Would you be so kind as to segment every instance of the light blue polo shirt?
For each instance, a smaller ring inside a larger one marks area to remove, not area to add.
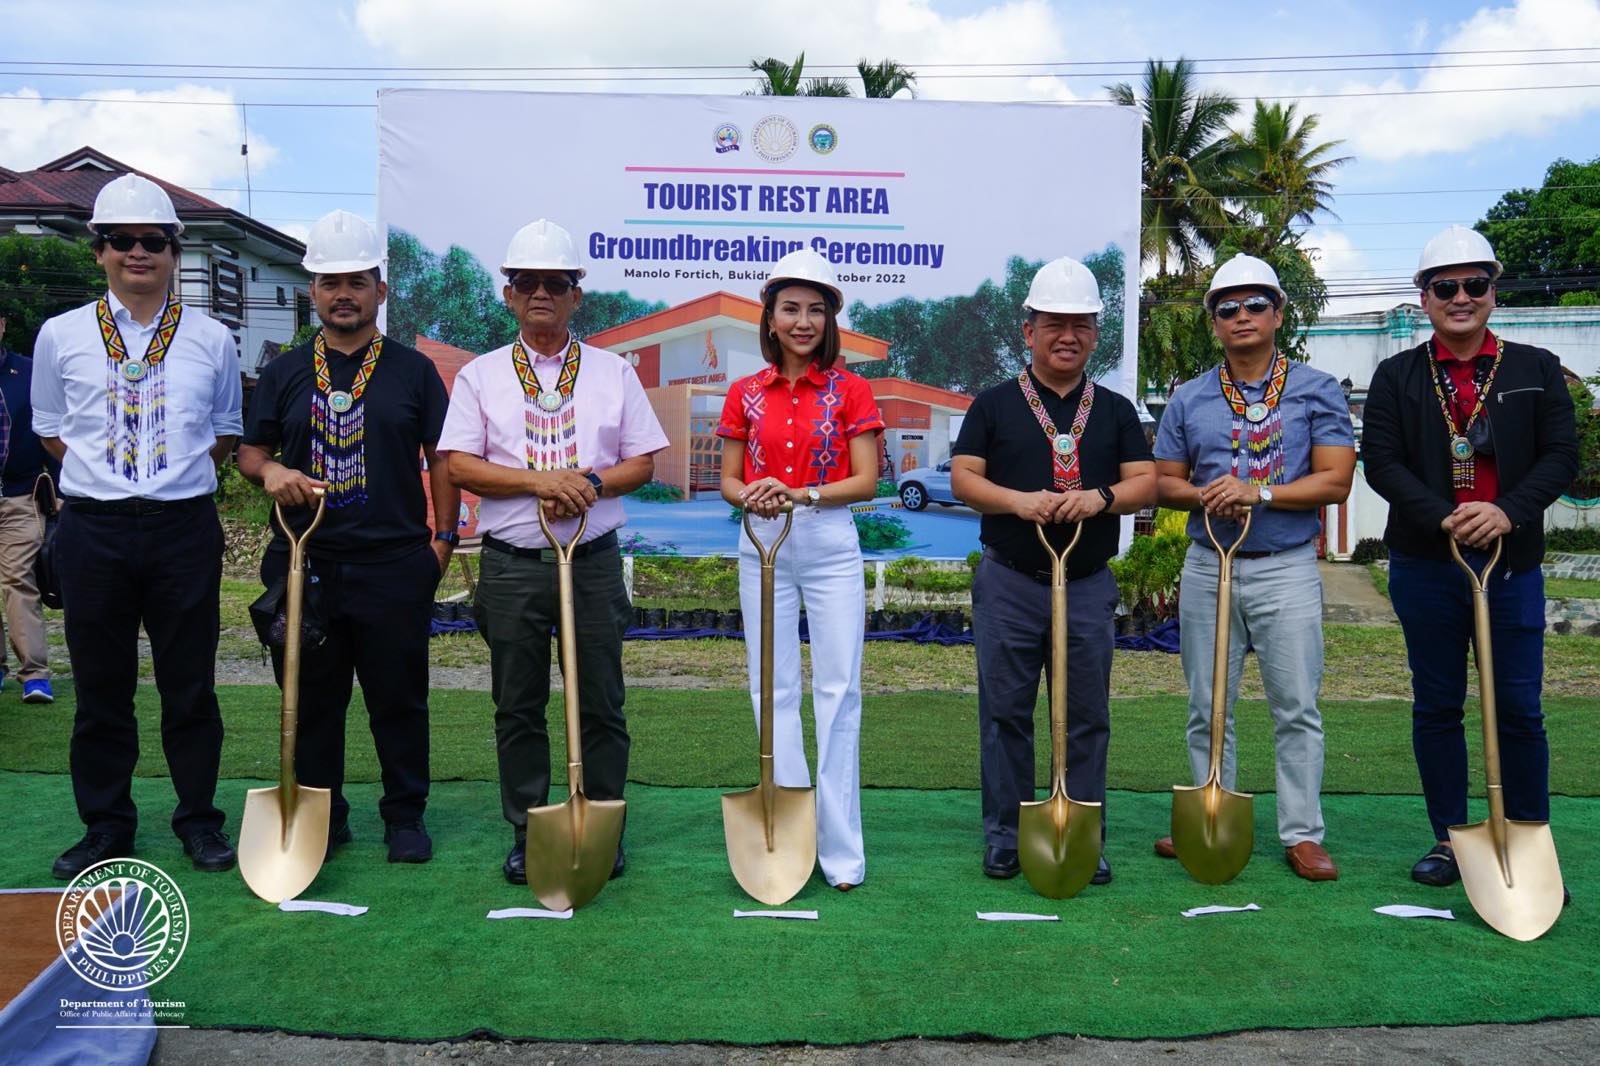
[[[1178,386],[1161,418],[1153,455],[1159,461],[1185,462],[1191,470],[1190,482],[1200,487],[1232,472],[1233,411],[1221,391],[1220,366]],[[1353,428],[1347,402],[1337,381],[1330,374],[1291,360],[1279,405],[1282,417],[1285,484],[1309,474],[1311,449],[1315,446],[1355,447]],[[1317,510],[1293,511],[1257,508],[1243,551],[1280,551],[1302,545],[1316,536],[1320,528]],[[1200,509],[1190,514],[1186,532],[1197,542],[1209,546]],[[1240,383],[1246,399],[1253,402],[1265,396],[1266,380]],[[1220,527],[1214,521],[1213,528],[1226,545],[1233,524]]]

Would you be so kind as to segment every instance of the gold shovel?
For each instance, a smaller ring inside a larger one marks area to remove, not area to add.
[[[1194,879],[1205,884],[1222,884],[1236,877],[1248,863],[1253,849],[1253,796],[1221,787],[1221,768],[1225,738],[1231,618],[1232,566],[1236,554],[1248,535],[1253,512],[1246,508],[1241,532],[1225,551],[1212,530],[1209,514],[1203,515],[1206,531],[1219,558],[1214,656],[1213,661],[1209,770],[1205,783],[1194,787],[1175,786],[1171,820],[1172,841],[1178,859]]]
[[[1489,609],[1486,584],[1502,553],[1503,543],[1497,539],[1493,552],[1480,575],[1464,560],[1453,536],[1449,543],[1453,557],[1468,576],[1472,588],[1475,632],[1475,658],[1478,670],[1489,819],[1469,825],[1451,826],[1448,831],[1464,888],[1475,910],[1486,923],[1509,938],[1530,942],[1547,932],[1562,913],[1564,889],[1557,854],[1548,822],[1506,820],[1500,767]]]
[[[722,795],[725,838],[730,867],[738,883],[751,897],[766,905],[779,906],[794,897],[808,881],[816,861],[816,815],[814,789],[778,786],[774,783],[773,632],[775,555],[793,527],[793,505],[784,502],[785,525],[769,548],[753,534],[748,511],[744,515],[745,531],[761,557],[760,682],[761,686],[759,755],[760,783],[756,788]]]
[[[552,804],[528,810],[526,845],[527,882],[535,897],[547,908],[558,911],[582,907],[600,893],[610,877],[621,841],[626,805],[624,800],[593,800],[584,795],[576,631],[572,577],[572,554],[587,526],[587,513],[581,518],[572,539],[564,545],[553,536],[541,505],[537,510],[541,528],[557,559],[560,659],[564,685],[565,726],[568,763],[569,798],[562,804]]]
[[[1033,889],[1049,899],[1072,898],[1090,882],[1098,867],[1101,851],[1102,804],[1072,800],[1067,793],[1067,596],[1066,563],[1084,529],[1080,521],[1065,549],[1057,553],[1046,537],[1043,524],[1035,524],[1038,537],[1051,559],[1052,585],[1050,715],[1052,761],[1050,794],[1046,800],[1020,803],[1018,819],[1018,851],[1021,870]]]
[[[304,545],[324,518],[326,503],[324,491],[316,488],[317,506],[311,523],[298,539],[290,528],[280,505],[274,504],[275,518],[287,537],[290,553],[287,578],[280,728],[280,784],[276,787],[248,790],[237,851],[238,868],[248,887],[263,900],[276,903],[295,898],[313,882],[326,858],[332,790],[298,785],[295,769],[305,575],[309,567]]]

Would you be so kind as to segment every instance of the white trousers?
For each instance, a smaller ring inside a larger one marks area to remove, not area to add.
[[[798,622],[802,600],[806,609],[811,652],[813,705],[818,750],[817,821],[819,862],[828,884],[861,884],[866,872],[860,810],[859,740],[861,716],[860,680],[864,632],[865,598],[862,558],[853,519],[848,508],[796,507],[792,531],[777,553],[775,571],[773,673],[775,782],[782,786],[809,787],[811,783],[804,747],[800,713],[802,676]],[[740,593],[752,698],[759,739],[761,586],[760,559],[755,546],[740,533]],[[751,519],[752,527],[764,544],[771,544],[782,528],[783,519]]]

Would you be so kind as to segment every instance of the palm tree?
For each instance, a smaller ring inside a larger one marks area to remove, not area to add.
[[[1244,213],[1265,231],[1266,239],[1278,244],[1288,240],[1292,223],[1311,223],[1319,212],[1337,218],[1331,209],[1332,184],[1329,178],[1333,170],[1350,161],[1350,157],[1330,158],[1343,141],[1313,143],[1320,121],[1315,113],[1299,118],[1296,104],[1266,104],[1257,99],[1249,130],[1232,134],[1235,147],[1248,157],[1248,164],[1237,176],[1250,187]]]
[[[763,76],[761,82],[756,88],[746,91],[745,95],[787,96],[848,97],[852,95],[850,88],[843,80],[835,78],[812,78],[807,81],[802,81],[805,55],[802,51],[792,64],[770,57],[750,62],[750,68]]]
[[[868,98],[892,98],[903,88],[914,99],[916,95],[914,84],[917,77],[915,72],[892,60],[886,59],[875,64],[864,58],[856,65],[864,87],[864,96]]]
[[[1237,102],[1224,94],[1199,91],[1190,62],[1180,58],[1172,67],[1159,60],[1148,61],[1143,80],[1141,101],[1127,82],[1108,87],[1114,102],[1143,109],[1141,256],[1156,261],[1159,275],[1169,274],[1169,263],[1175,259],[1183,272],[1193,272],[1232,220],[1226,204],[1241,184],[1236,175],[1244,161],[1245,151],[1229,135],[1227,122],[1238,110]]]

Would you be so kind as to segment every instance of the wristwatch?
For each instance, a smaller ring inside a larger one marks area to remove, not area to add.
[[[1105,511],[1109,511],[1114,506],[1115,502],[1114,494],[1111,488],[1103,485],[1096,490],[1105,502]]]
[[[820,490],[815,487],[810,487],[805,490],[806,500],[806,505],[814,507],[819,506],[821,499]]]
[[[459,546],[461,540],[460,533],[453,531],[440,531],[435,533],[433,539],[436,541],[442,541],[454,548]]]
[[[599,475],[592,471],[586,474],[586,478],[591,484],[595,490],[597,497],[603,496],[603,484]]]
[[[1273,500],[1273,494],[1270,488],[1264,485],[1258,486],[1259,503],[1263,506],[1270,506]]]

